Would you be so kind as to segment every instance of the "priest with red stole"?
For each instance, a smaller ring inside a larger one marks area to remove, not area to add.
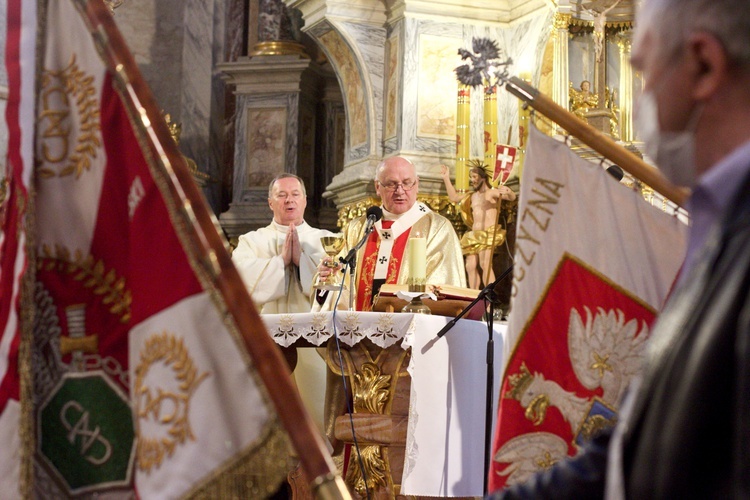
[[[382,202],[383,218],[377,221],[365,244],[357,252],[355,273],[356,311],[371,311],[373,300],[382,284],[406,284],[410,274],[409,254],[406,249],[409,237],[421,237],[426,239],[426,284],[466,287],[466,278],[460,244],[454,229],[448,220],[417,200],[419,181],[414,164],[404,157],[394,156],[383,160],[376,169],[374,182],[376,191]],[[360,242],[367,224],[367,217],[363,216],[350,222],[344,230],[346,245],[341,254],[345,255]],[[348,297],[341,297],[339,308],[348,308]],[[322,265],[318,268],[321,276],[325,276],[331,271]]]
[[[417,200],[419,181],[414,164],[406,158],[395,156],[383,160],[375,170],[375,190],[381,199],[383,217],[374,224],[374,229],[357,252],[355,274],[356,311],[372,311],[373,298],[383,284],[406,284],[413,264],[409,262],[407,243],[410,237],[420,237],[426,239],[425,264],[425,278],[426,284],[466,287],[465,268],[459,240],[452,225],[448,220]],[[326,389],[325,418],[326,432],[337,455],[342,451],[341,443],[334,438],[335,418],[345,412],[346,401],[340,377],[329,370]],[[352,221],[344,228],[345,246],[340,255],[346,255],[362,240],[367,224],[367,217],[363,216]],[[326,301],[321,300],[323,310],[331,309],[337,293],[328,292]],[[350,301],[346,289],[337,307],[347,309]],[[324,266],[325,260],[318,268],[321,277],[327,276],[332,270]],[[350,282],[347,276],[346,285]]]

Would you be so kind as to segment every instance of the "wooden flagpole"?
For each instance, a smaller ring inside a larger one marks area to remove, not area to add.
[[[218,230],[218,223],[193,179],[188,167],[170,134],[167,125],[124,40],[102,0],[85,0],[84,18],[100,48],[110,72],[119,79],[146,132],[151,147],[170,173],[171,180],[169,184],[172,201],[190,220],[188,230],[199,253],[199,261],[210,273],[217,289],[224,299],[229,313],[237,326],[247,350],[287,433],[300,458],[303,468],[312,480],[311,488],[316,498],[331,499],[347,499],[351,497],[328,452],[321,435],[303,405],[281,352],[268,333],[232,261],[224,240]]]
[[[557,104],[551,99],[529,84],[518,77],[511,77],[506,81],[505,89],[562,127],[572,135],[617,165],[679,206],[683,206],[690,193],[689,189],[675,185],[665,178],[659,170],[648,164],[601,132],[595,129],[572,113]]]

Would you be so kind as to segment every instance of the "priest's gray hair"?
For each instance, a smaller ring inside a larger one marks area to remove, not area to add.
[[[298,180],[300,184],[302,193],[306,198],[306,190],[304,182],[300,177],[294,174],[290,173],[283,173],[278,175],[270,182],[269,186],[268,195],[269,199],[272,198],[273,188],[277,181],[286,178],[294,178]]]
[[[374,178],[375,182],[380,182],[380,177],[382,173],[386,167],[389,162],[397,159],[402,160],[406,162],[414,169],[415,176],[419,177],[416,172],[416,168],[413,163],[409,159],[402,156],[392,156],[384,159],[379,163],[375,169]]]
[[[691,34],[698,32],[706,32],[711,34],[721,42],[731,63],[744,71],[750,70],[750,7],[747,0],[645,0],[639,10],[636,20],[636,33],[650,31],[660,43],[661,56],[666,63],[679,56],[681,50]],[[634,43],[638,43],[637,35]]]

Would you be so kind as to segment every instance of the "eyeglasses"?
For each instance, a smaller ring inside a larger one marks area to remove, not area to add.
[[[399,187],[408,192],[416,186],[417,182],[416,180],[406,180],[401,183],[392,182],[382,183],[378,181],[379,183],[386,191],[393,192],[397,191]]]

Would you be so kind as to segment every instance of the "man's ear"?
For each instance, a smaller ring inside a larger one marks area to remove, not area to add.
[[[688,54],[695,67],[695,82],[692,93],[694,99],[703,101],[712,97],[726,80],[729,64],[727,53],[721,43],[713,34],[702,32],[690,36],[687,42]]]

